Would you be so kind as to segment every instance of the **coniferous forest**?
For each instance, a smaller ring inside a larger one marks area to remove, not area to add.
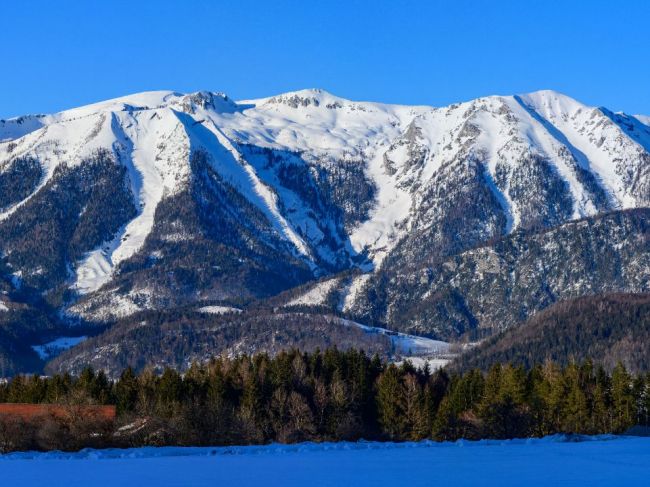
[[[330,441],[366,439],[400,441],[428,439],[441,440],[527,437],[563,433],[593,434],[622,432],[635,424],[650,425],[650,374],[631,375],[620,363],[609,372],[589,361],[560,367],[550,362],[527,369],[499,363],[486,372],[475,369],[459,373],[415,368],[409,363],[391,365],[357,350],[345,351],[330,349],[307,354],[294,350],[277,354],[215,359],[204,365],[194,365],[183,375],[169,368],[160,375],[148,370],[138,374],[127,368],[116,382],[87,368],[78,377],[55,375],[51,377],[17,376],[0,386],[0,402],[61,404],[70,407],[71,414],[64,418],[26,420],[7,416],[0,418],[0,450],[51,449],[75,450],[85,447],[127,447],[149,445],[206,445],[259,444],[271,442]],[[87,404],[116,404],[117,418],[114,423],[73,414],[75,405]]]

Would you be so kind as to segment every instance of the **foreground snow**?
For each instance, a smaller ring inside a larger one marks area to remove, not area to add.
[[[525,486],[550,485],[628,485],[646,485],[650,474],[650,438],[601,436],[572,441],[562,435],[540,439],[444,443],[340,443],[200,448],[146,448],[119,450],[88,450],[77,453],[17,453],[0,456],[0,468],[4,485],[61,485],[72,486],[103,485],[172,486],[217,485],[221,486],[274,485],[290,486],[297,485],[356,485],[406,485],[410,486],[449,485],[459,486],[470,485]]]

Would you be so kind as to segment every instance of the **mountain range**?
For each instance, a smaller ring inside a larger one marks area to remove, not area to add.
[[[385,329],[445,341],[479,340],[516,327],[557,302],[606,293],[650,293],[649,217],[650,213],[650,118],[591,107],[554,91],[481,98],[440,108],[349,101],[320,90],[304,90],[256,100],[235,101],[223,93],[146,92],[48,115],[25,116],[0,121],[0,372],[66,370],[88,364],[109,370],[129,364],[139,368],[159,364],[187,367],[187,357],[206,358],[211,354],[276,349],[309,342],[310,346],[361,344],[389,355],[396,350]],[[41,353],[44,346],[68,336],[74,346],[59,356]],[[385,330],[361,337],[357,330]]]

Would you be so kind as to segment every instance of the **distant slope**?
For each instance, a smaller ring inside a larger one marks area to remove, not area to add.
[[[377,353],[386,358],[392,350],[390,337],[374,333],[369,333],[336,317],[301,313],[280,313],[274,314],[242,313],[218,314],[190,310],[165,312],[144,312],[122,320],[102,335],[88,340],[62,354],[49,363],[46,368],[47,372],[78,371],[88,365],[115,375],[128,366],[140,371],[148,366],[158,370],[167,366],[182,370],[186,369],[192,362],[203,362],[223,354],[229,356],[266,352],[272,354],[294,347],[306,351],[335,346],[345,349],[356,348],[365,350],[370,354]]]
[[[630,370],[636,372],[650,370],[650,294],[641,294],[614,294],[586,297],[558,303],[539,313],[520,325],[488,339],[484,343],[460,356],[453,365],[464,368],[478,367],[484,369],[497,362],[510,362],[527,366],[543,363],[547,358],[563,365],[573,359],[579,361],[589,358],[612,369],[619,360]]]
[[[107,331],[63,353],[47,364],[46,372],[80,371],[86,365],[115,375],[128,366],[138,370],[148,367],[159,369],[168,366],[184,371],[193,362],[202,363],[221,355],[232,357],[242,354],[267,353],[271,355],[293,348],[305,351],[335,347],[342,349],[356,348],[370,355],[377,354],[384,358],[399,359],[409,357],[436,357],[446,355],[449,351],[448,343],[365,326],[333,315],[302,312],[297,310],[263,310],[243,311],[223,306],[205,306],[200,308],[158,312],[154,311],[143,312],[121,320]]]

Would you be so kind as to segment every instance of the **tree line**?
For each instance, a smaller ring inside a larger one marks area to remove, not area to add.
[[[409,361],[398,366],[356,350],[329,349],[306,354],[293,349],[272,357],[266,354],[215,359],[203,365],[193,364],[184,375],[168,368],[160,375],[148,369],[138,374],[127,368],[116,381],[109,381],[104,373],[86,369],[77,377],[57,374],[51,377],[17,376],[0,386],[0,402],[116,405],[118,417],[114,425],[78,424],[81,419],[72,417],[69,424],[16,424],[17,418],[0,418],[0,449],[74,449],[89,446],[199,445],[258,444],[270,442],[331,441],[366,439],[400,441],[430,439],[443,440],[540,436],[562,432],[585,434],[622,432],[635,424],[650,425],[650,374],[631,375],[620,363],[609,373],[589,360],[560,367],[550,362],[527,369],[499,363],[485,373],[475,369],[459,374],[444,370],[416,369]]]

